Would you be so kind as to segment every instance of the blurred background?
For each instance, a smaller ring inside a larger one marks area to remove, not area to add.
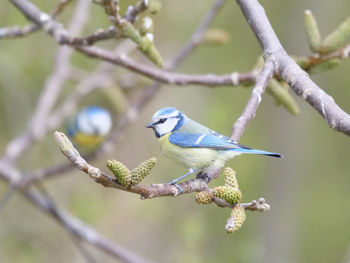
[[[296,98],[301,108],[301,115],[293,116],[281,107],[277,107],[270,95],[265,94],[256,116],[249,125],[241,139],[241,143],[255,148],[282,153],[286,158],[278,159],[259,156],[241,156],[226,164],[236,170],[245,203],[263,196],[272,207],[271,211],[262,214],[248,211],[246,222],[238,232],[227,236],[224,227],[230,211],[213,205],[200,206],[195,203],[193,195],[186,195],[175,198],[160,198],[142,201],[134,194],[104,188],[76,169],[43,182],[59,206],[92,226],[114,242],[157,262],[350,262],[350,164],[349,159],[350,139],[343,134],[332,131],[316,111],[300,98]],[[185,170],[162,157],[153,133],[144,127],[155,111],[164,106],[174,106],[182,110],[190,117],[226,135],[230,134],[232,125],[242,111],[252,90],[245,87],[216,87],[189,86],[181,87],[166,85],[143,110],[136,122],[129,126],[112,153],[100,156],[93,164],[105,170],[105,160],[115,158],[131,168],[152,156],[157,156],[159,163],[145,180],[145,184],[167,182],[183,174]],[[21,39],[0,39],[0,151],[3,152],[8,142],[24,130],[35,108],[40,91],[53,68],[53,59],[59,45],[42,31]],[[29,203],[17,193],[0,214],[0,262],[81,262],[85,261],[66,232],[54,221]],[[212,26],[223,29],[231,36],[227,45],[202,45],[188,58],[178,71],[189,73],[222,73],[250,71],[262,51],[235,1],[228,1]],[[323,37],[349,16],[350,4],[349,0],[323,1],[310,0],[282,1],[261,1],[273,26],[286,50],[293,55],[310,55],[303,24],[303,10],[311,9],[318,21]],[[156,45],[165,59],[170,59],[179,51],[214,1],[190,0],[164,0],[161,12],[154,17]],[[350,60],[343,60],[340,66],[330,71],[311,77],[317,84],[333,97],[341,108],[350,113]],[[68,161],[58,150],[50,132],[45,139],[36,144],[19,161],[19,167],[26,172]],[[8,1],[0,0],[0,27],[27,24],[26,20]],[[149,81],[141,78],[141,85],[132,82],[136,75],[118,68],[114,73],[126,97],[136,92]],[[104,106],[117,118],[118,112],[110,99],[103,92],[95,91],[83,99],[79,106],[94,105]],[[90,21],[84,30],[85,34],[110,25],[101,7],[92,4]],[[89,72],[100,62],[75,52],[71,63]],[[88,244],[89,250],[100,263],[116,261]],[[54,8],[56,1],[35,0],[34,2],[47,12]],[[59,102],[63,101],[77,84],[73,79],[65,85]],[[59,19],[63,24],[68,21],[73,9],[71,4]],[[8,185],[0,180],[0,198],[7,191]],[[115,41],[98,44],[110,48],[116,45]],[[122,10],[136,1],[122,1]],[[223,177],[212,182],[211,186],[223,184]]]

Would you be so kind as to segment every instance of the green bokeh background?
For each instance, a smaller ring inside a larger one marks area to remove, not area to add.
[[[157,262],[350,262],[350,236],[350,187],[349,137],[331,130],[317,112],[300,98],[295,98],[301,107],[301,116],[292,116],[282,108],[275,106],[271,97],[266,93],[256,115],[241,139],[241,143],[254,147],[284,153],[285,159],[277,159],[258,156],[241,156],[227,164],[236,170],[245,202],[264,196],[273,208],[267,213],[248,212],[246,221],[242,229],[231,235],[226,235],[224,227],[230,210],[213,206],[197,206],[192,195],[142,201],[136,195],[101,187],[77,170],[56,177],[44,183],[58,205],[92,226],[111,240]],[[143,128],[153,112],[164,106],[177,106],[189,116],[224,134],[229,134],[233,123],[241,112],[250,94],[250,89],[242,87],[224,87],[212,88],[191,86],[179,87],[166,85],[146,107],[136,122],[130,126],[112,153],[102,156],[93,164],[103,169],[105,160],[115,158],[132,167],[151,156],[156,156],[160,162],[144,183],[165,182],[182,174],[186,171],[162,157],[152,132]],[[53,39],[41,31],[22,39],[0,39],[0,152],[4,152],[7,142],[25,129],[45,80],[53,69],[53,60],[58,46]],[[0,214],[0,262],[85,262],[70,237],[59,225],[17,194]],[[228,2],[213,25],[228,31],[231,41],[225,46],[205,45],[197,49],[180,68],[178,72],[201,73],[224,73],[251,70],[261,50],[234,0]],[[332,30],[349,15],[350,5],[349,0],[323,1],[310,0],[284,1],[261,1],[274,28],[287,51],[296,55],[310,55],[303,27],[303,11],[310,8],[318,20],[323,36]],[[162,12],[155,17],[155,41],[165,59],[172,58],[184,44],[213,1],[193,0],[164,0]],[[350,112],[350,60],[344,60],[340,66],[331,71],[312,77],[315,82],[334,98],[345,111]],[[19,165],[25,172],[67,161],[58,150],[50,135],[20,158]],[[0,26],[26,24],[26,20],[8,1],[0,0]],[[91,9],[91,20],[86,28],[86,33],[108,26],[108,21],[100,7],[93,5]],[[98,62],[76,53],[72,60],[75,65],[91,71]],[[90,251],[99,262],[116,262],[111,258],[87,244]],[[100,94],[92,93],[82,104],[108,104]],[[54,6],[56,1],[35,0],[48,13]],[[64,88],[61,100],[73,90],[75,83],[70,81]],[[73,11],[71,5],[60,19],[65,24]],[[4,195],[8,186],[0,181],[0,196]],[[124,8],[135,1],[121,1]],[[224,179],[220,178],[211,185],[221,184]],[[111,47],[116,43],[109,41],[105,46]],[[118,71],[119,76],[128,72]]]

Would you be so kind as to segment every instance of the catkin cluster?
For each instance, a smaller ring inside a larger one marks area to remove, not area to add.
[[[123,186],[127,187],[131,185],[136,185],[140,183],[151,171],[154,166],[156,165],[157,161],[158,160],[154,157],[151,158],[143,162],[131,171],[123,164],[121,162],[114,160],[108,160],[107,162],[107,166],[111,171],[114,175],[118,183]]]

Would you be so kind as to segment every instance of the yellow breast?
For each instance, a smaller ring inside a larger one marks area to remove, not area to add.
[[[80,132],[77,132],[74,136],[74,142],[79,145],[82,146],[88,146],[90,147],[95,146],[103,141],[104,137],[96,135],[90,135],[84,134]]]
[[[170,133],[163,136],[158,139],[159,144],[162,152],[165,156],[183,165],[188,168],[201,169],[211,165],[215,161],[219,159],[217,151],[211,149],[205,148],[188,148],[177,146],[169,142]]]

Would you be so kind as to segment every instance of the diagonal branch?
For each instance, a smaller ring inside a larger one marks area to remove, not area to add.
[[[318,111],[332,129],[339,131],[350,136],[350,115],[345,112],[335,103],[334,99],[320,88],[311,80],[306,72],[301,69],[287,53],[284,49],[276,35],[267,17],[263,8],[257,0],[236,0],[251,28],[255,34],[263,50],[263,54],[268,54],[275,62],[277,72],[283,80],[287,82],[292,89],[300,96],[308,102],[312,107]]]
[[[20,182],[24,177],[19,170],[0,159],[0,179],[5,179],[10,184],[16,188],[20,193],[26,197],[26,199],[32,203],[44,212],[51,216],[61,224],[67,232],[89,243],[110,255],[124,262],[135,263],[141,262],[142,263],[147,263],[148,261],[142,258],[133,252],[113,243],[89,226],[85,224],[78,219],[64,212],[57,207],[49,196],[42,193],[37,193],[31,188],[26,187]]]
[[[85,47],[80,45],[91,43],[96,40],[92,35],[90,41],[85,38],[75,38],[73,34],[68,33],[61,24],[54,20],[47,14],[43,12],[36,6],[32,3],[26,0],[11,0],[26,16],[29,19],[44,29],[49,34],[53,36],[59,44],[66,44],[75,46],[77,50],[89,56],[104,60],[114,64],[120,65],[135,72],[164,83],[179,85],[184,85],[193,84],[209,86],[223,86],[231,85],[236,86],[242,84],[251,84],[255,79],[256,75],[256,71],[240,74],[236,72],[229,74],[219,75],[211,74],[197,75],[173,73],[133,61],[124,56],[116,55],[109,51],[101,48],[93,47]],[[209,14],[203,20],[201,25],[191,38],[191,47],[186,50],[177,58],[166,67],[168,70],[172,70],[185,57],[190,53],[192,49],[202,41],[203,35],[218,11],[226,0],[222,0],[215,3]],[[106,33],[107,37],[110,35]]]
[[[246,73],[239,73],[235,72],[231,74],[218,75],[212,74],[186,74],[174,73],[164,70],[149,66],[149,65],[139,63],[129,59],[124,56],[116,55],[104,49],[96,47],[76,47],[77,50],[91,57],[106,61],[116,65],[120,65],[132,71],[153,79],[160,82],[175,85],[188,85],[192,84],[210,86],[236,86],[242,84],[250,84],[255,80],[256,72],[254,71]],[[197,46],[198,39],[196,39],[195,41]]]
[[[72,217],[67,214],[62,212],[48,195],[44,195],[43,193],[39,194],[30,189],[22,190],[22,194],[27,197],[27,200],[31,201],[31,202],[56,220],[67,229],[67,231],[77,237],[86,241],[114,257],[124,262],[133,263],[149,263],[150,261],[142,258],[133,252],[117,245],[111,242],[102,236],[97,232],[76,218]]]
[[[21,26],[4,27],[0,28],[0,39],[3,38],[10,38],[23,37],[35,32],[39,30],[40,28],[38,25],[34,24],[31,25]],[[51,14],[52,19],[56,19],[63,11],[67,5],[72,1],[70,0],[60,0],[59,2]]]
[[[102,154],[110,151],[128,126],[131,123],[136,119],[138,114],[143,108],[161,88],[161,83],[155,82],[143,90],[142,94],[131,103],[128,110],[123,116],[118,116],[117,124],[110,134],[108,139],[97,149],[86,157],[86,159],[90,160]],[[175,57],[167,62],[165,67],[170,71],[176,69],[190,54],[198,45],[203,37],[207,29],[213,21],[221,7],[225,4],[226,0],[217,0],[213,5],[197,27],[191,38],[184,46]],[[31,183],[44,178],[57,175],[67,171],[73,167],[71,163],[63,163],[36,171],[30,176],[28,176],[24,183]],[[239,74],[232,75],[233,82],[237,81]]]
[[[50,112],[55,103],[58,98],[58,95],[65,82],[69,76],[69,69],[70,59],[74,51],[66,47],[60,47],[57,52],[55,59],[53,73],[47,78],[39,98],[35,111],[32,116],[27,129],[10,143],[7,147],[3,158],[9,162],[15,161],[23,152],[29,148],[33,141],[43,137],[44,136],[43,127]],[[69,26],[69,31],[75,34],[79,34],[82,30],[87,20],[88,10],[90,5],[89,1],[81,0],[77,4],[74,14]],[[33,6],[31,9],[37,10]]]
[[[267,87],[268,83],[273,76],[275,71],[275,66],[273,60],[267,57],[266,61],[260,73],[257,78],[255,86],[248,101],[244,110],[236,122],[234,123],[231,135],[231,139],[238,142],[248,124],[255,116],[258,107],[262,99],[262,95]]]

